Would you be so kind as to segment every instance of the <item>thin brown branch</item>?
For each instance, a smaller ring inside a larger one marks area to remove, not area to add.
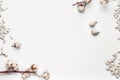
[[[76,3],[71,6],[73,6],[77,5],[83,2],[76,2]]]
[[[13,71],[7,70],[5,71],[0,71],[0,73],[35,73],[37,72],[31,71]]]

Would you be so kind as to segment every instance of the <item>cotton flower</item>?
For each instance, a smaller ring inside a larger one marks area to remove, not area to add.
[[[29,78],[30,76],[30,74],[28,73],[23,73],[22,76],[23,79]]]
[[[15,71],[19,69],[18,64],[13,62],[9,60],[8,60],[6,65],[9,71],[10,70],[15,70]]]
[[[81,14],[85,9],[86,5],[90,3],[92,0],[81,0],[83,1],[79,1],[74,4],[73,5],[73,6],[77,5],[78,10]]]
[[[25,79],[30,77],[30,73],[22,73],[22,78]],[[32,70],[29,68],[27,68],[26,71],[30,72]]]
[[[44,71],[42,75],[42,76],[45,80],[49,80],[50,76],[49,72],[48,71]]]

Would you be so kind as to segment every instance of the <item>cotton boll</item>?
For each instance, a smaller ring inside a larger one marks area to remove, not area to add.
[[[108,3],[108,0],[100,0],[100,3],[104,5]]]
[[[97,23],[97,21],[93,21],[89,22],[89,24],[90,27],[95,27],[95,26]]]
[[[42,77],[44,78],[42,79],[49,80],[50,76],[49,72],[48,71],[44,71]]]
[[[94,36],[96,36],[100,33],[99,32],[95,30],[91,30],[91,34]]]
[[[85,8],[84,6],[78,6],[78,10],[79,12],[83,12]]]

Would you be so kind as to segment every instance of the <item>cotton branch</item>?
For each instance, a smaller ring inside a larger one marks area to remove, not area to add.
[[[34,64],[31,65],[30,68],[25,69],[27,70],[19,70],[18,64],[13,62],[9,60],[8,60],[6,65],[7,69],[8,70],[0,71],[0,74],[7,74],[16,73],[20,73],[21,74],[23,79],[29,78],[32,74],[35,75],[40,78],[47,80],[49,80],[50,76],[49,72],[48,71],[44,71],[42,75],[39,75],[37,72],[37,66]]]

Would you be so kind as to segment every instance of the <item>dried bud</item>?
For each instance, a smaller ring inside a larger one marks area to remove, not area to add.
[[[106,61],[105,63],[106,65],[110,65],[112,63],[110,61]]]
[[[8,56],[5,52],[2,51],[0,55],[5,57],[9,57]]]
[[[13,42],[15,43],[11,46],[17,49],[20,49],[22,44],[20,42],[16,41],[17,42]]]
[[[48,71],[44,71],[42,77],[44,78],[42,79],[49,80],[50,76],[49,72]]]
[[[37,65],[33,64],[31,67],[31,70],[36,72],[37,70]]]
[[[87,4],[91,2],[93,0],[87,0],[85,1]]]

